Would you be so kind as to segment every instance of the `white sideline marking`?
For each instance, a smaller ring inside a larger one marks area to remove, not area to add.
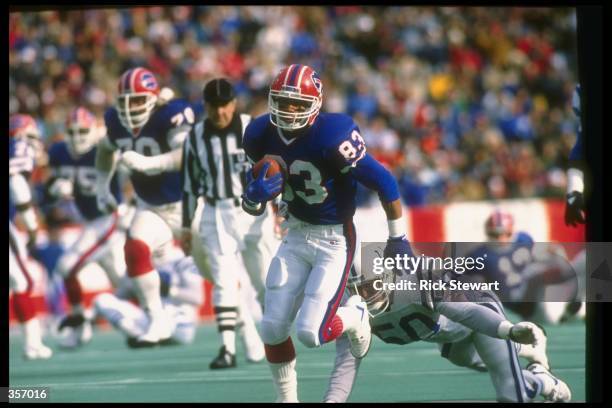
[[[136,378],[131,378],[115,380],[88,382],[54,383],[45,383],[44,385],[50,387],[66,388],[77,387],[120,386],[130,384],[146,384],[165,383],[188,382],[209,382],[213,383],[231,381],[244,381],[248,382],[263,381],[270,381],[270,375],[256,376],[252,375],[244,376],[203,376],[200,372],[192,377],[187,373],[181,373],[180,378],[156,378],[152,379]],[[458,372],[466,372],[466,368],[459,368],[455,370],[425,370],[405,372],[372,373],[371,375],[391,377],[410,376],[421,376],[425,374],[432,376],[439,375],[455,374]],[[300,376],[300,380],[313,380],[328,379],[330,374],[322,374],[320,375],[304,375]],[[554,373],[573,372],[584,372],[585,368],[555,368]],[[366,376],[370,373],[361,373]],[[480,374],[477,371],[472,374]],[[178,376],[174,373],[173,376]]]

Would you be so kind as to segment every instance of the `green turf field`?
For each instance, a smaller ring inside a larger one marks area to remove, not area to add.
[[[216,329],[213,325],[201,325],[194,344],[189,346],[173,346],[144,350],[129,350],[119,333],[108,330],[95,331],[93,341],[78,351],[62,351],[53,346],[55,354],[52,359],[45,361],[24,361],[21,354],[22,337],[18,334],[10,336],[10,386],[49,386],[50,402],[272,402],[275,397],[266,363],[246,364],[240,343],[238,368],[219,371],[208,370],[208,364],[217,352],[218,344]],[[364,360],[350,400],[356,402],[494,400],[495,394],[488,375],[455,366],[440,357],[436,345],[422,342],[406,346],[386,345],[376,338],[368,355]],[[549,359],[554,373],[569,384],[575,401],[585,401],[585,326],[582,321],[554,327],[547,327]],[[319,349],[307,349],[295,341],[298,357],[299,399],[305,402],[322,401],[334,358],[334,345],[328,345]],[[53,347],[49,338],[46,342]]]

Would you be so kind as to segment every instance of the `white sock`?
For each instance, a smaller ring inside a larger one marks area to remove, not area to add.
[[[132,278],[132,282],[134,283],[141,307],[143,307],[152,316],[156,316],[162,313],[162,303],[160,293],[160,280],[158,272],[154,269],[153,270],[145,274],[137,276]]]
[[[269,365],[271,369],[273,380],[277,395],[277,402],[298,402],[297,391],[297,373],[295,369],[296,363],[295,357],[292,361],[283,363],[270,363]]]
[[[225,347],[228,352],[232,354],[236,354],[235,339],[235,330],[224,330],[220,332],[221,341],[222,343]]]
[[[24,331],[25,343],[26,347],[37,347],[42,345],[42,330],[39,319],[35,317],[23,323],[22,323]]]

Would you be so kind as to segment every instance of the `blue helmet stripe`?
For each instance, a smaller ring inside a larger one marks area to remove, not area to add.
[[[297,65],[292,71],[287,84],[291,86],[293,86],[297,87],[298,84],[296,83],[297,81],[298,75],[301,70],[302,65],[298,64]]]

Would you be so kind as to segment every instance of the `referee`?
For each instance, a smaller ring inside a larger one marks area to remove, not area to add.
[[[209,364],[211,369],[236,367],[235,331],[239,320],[248,361],[262,361],[265,356],[263,345],[255,327],[252,317],[239,292],[238,273],[243,264],[257,293],[258,299],[262,305],[265,287],[265,276],[275,247],[273,216],[268,208],[260,217],[252,217],[242,210],[240,198],[246,183],[246,174],[251,166],[242,147],[242,138],[245,129],[251,119],[251,115],[237,113],[235,92],[229,81],[217,77],[206,84],[203,95],[207,116],[194,126],[184,145],[183,168],[183,229],[189,231],[194,215],[198,196],[204,196],[204,207],[198,229],[199,238],[207,256],[213,285],[213,304],[222,346],[217,357]],[[187,233],[183,240],[184,245],[191,241]]]

